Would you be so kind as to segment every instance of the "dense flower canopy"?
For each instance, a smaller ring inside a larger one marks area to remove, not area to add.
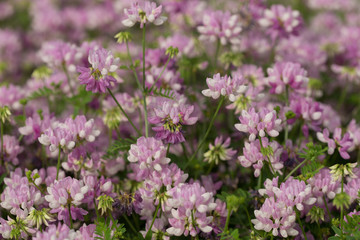
[[[356,0],[289,0],[277,1],[255,0],[225,0],[221,1],[179,0],[9,0],[0,2],[0,239],[127,240],[151,240],[306,239],[360,239],[360,95],[360,3]]]

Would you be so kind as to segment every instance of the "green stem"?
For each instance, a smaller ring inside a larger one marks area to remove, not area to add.
[[[68,204],[69,215],[70,219],[70,228],[73,229],[73,221],[71,213],[71,204]]]
[[[244,207],[245,211],[247,215],[248,220],[250,225],[250,228],[253,230],[251,231],[255,231],[255,230],[252,224],[249,212],[248,211],[247,207]]]
[[[164,66],[160,74],[153,84],[152,85],[150,89],[149,90],[150,93],[152,90],[155,86],[161,77],[167,66],[171,58],[169,57],[171,56],[169,56],[167,61]]]
[[[160,208],[161,203],[159,201],[159,203],[156,208],[155,213],[153,217],[152,222],[147,233],[146,234],[145,239],[148,239],[152,231],[153,230],[151,230],[157,216],[158,212]]]
[[[99,215],[100,217],[98,210],[96,202],[96,198],[95,195],[93,201],[96,214],[97,219],[98,223],[100,219]]]
[[[274,175],[278,175],[277,174],[274,169],[270,160],[267,156],[265,156],[272,172]],[[262,143],[262,139],[260,136],[259,140],[261,148],[262,150],[264,148]]]
[[[260,169],[260,174],[258,178],[257,189],[260,189],[262,184],[262,172]]]
[[[166,156],[167,155],[169,154],[170,147],[170,143],[168,143],[167,150]]]
[[[214,66],[215,72],[217,67],[217,62],[220,49],[220,39],[217,39],[216,48],[216,50],[214,58]]]
[[[299,211],[297,209],[296,211],[296,217],[297,219],[302,232],[305,239],[306,240],[307,240],[307,237],[304,229],[299,215]]]
[[[326,196],[323,196],[323,200],[328,214],[330,219],[332,218],[331,214],[328,207],[325,197]]]
[[[144,91],[144,89],[142,87],[134,67],[132,58],[130,52],[127,40],[126,43],[127,53],[131,63],[131,66],[130,67],[135,77],[136,81],[137,84],[140,90]]]
[[[58,154],[57,169],[56,180],[58,180],[59,173],[61,161],[60,156],[61,158],[61,149],[59,144],[59,150],[58,148],[59,153]]]
[[[181,144],[185,158],[188,162],[188,159],[186,147],[183,141]]]
[[[138,134],[141,135],[141,133],[136,127],[133,123],[129,116],[127,114],[121,106],[115,97],[112,92],[109,88],[108,89],[107,87],[108,91],[112,97],[113,99],[114,100],[121,111],[125,116],[128,120],[129,122]]]
[[[62,66],[64,72],[66,76],[70,90],[72,95],[74,96],[74,91],[72,87],[70,77],[65,63],[63,63]]]
[[[138,233],[138,232],[131,222],[125,214],[123,216],[126,221],[134,233]]]
[[[232,213],[231,209],[228,209],[227,216],[223,232],[226,233],[228,231],[228,227],[231,215],[231,211]]]
[[[307,162],[306,158],[304,161],[299,164],[285,177],[284,181],[285,181],[295,172],[303,165]]]
[[[5,165],[4,164],[4,146],[3,137],[4,133],[3,135],[4,131],[4,122],[0,121],[1,127],[0,125],[1,133],[0,131],[1,145],[1,166]]]
[[[198,146],[195,152],[190,159],[186,165],[185,168],[189,165],[189,163],[193,161],[193,160],[196,156],[202,145],[205,143],[206,139],[208,136],[214,123],[216,117],[224,101],[224,96],[221,96],[221,98],[219,102],[216,110],[210,122],[206,132],[204,136],[198,145]]]
[[[341,239],[344,239],[343,226],[344,226],[343,222],[344,214],[344,208],[342,204],[341,206],[341,214],[340,221],[341,227],[340,225],[341,231]],[[344,178],[344,173],[342,173],[341,186],[341,194],[343,194]]]
[[[210,164],[207,172],[206,175],[208,175],[212,172],[211,171],[213,168],[215,164],[215,161],[212,161]]]
[[[144,111],[145,115],[144,119],[145,123],[145,136],[148,137],[148,127],[147,106],[146,99],[145,82],[145,29],[146,29],[144,24],[143,29],[142,41],[143,55],[143,93]]]
[[[286,106],[289,106],[289,87],[290,86],[286,85],[285,94],[285,100]],[[285,120],[285,145],[288,139],[288,134],[289,130],[288,127],[287,120]]]

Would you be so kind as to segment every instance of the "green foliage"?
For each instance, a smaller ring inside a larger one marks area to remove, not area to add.
[[[115,157],[119,155],[119,152],[125,152],[129,150],[131,145],[135,143],[135,141],[131,139],[126,139],[119,139],[113,142],[107,150],[106,155],[105,153],[104,158],[110,159]]]
[[[231,65],[237,67],[241,66],[243,60],[243,56],[241,53],[231,52],[224,52],[220,57],[220,62],[224,64],[226,69],[230,67]]]
[[[350,197],[347,193],[343,192],[335,195],[335,197],[333,201],[334,206],[338,209],[345,208],[349,208],[350,204]]]
[[[221,195],[217,195],[218,198],[223,201],[226,202],[227,206],[227,209],[231,210],[236,212],[240,206],[246,206],[249,200],[249,193],[239,188],[232,194],[226,193],[228,192],[221,192]]]
[[[73,112],[73,116],[77,116],[80,112],[82,110],[86,109],[87,105],[92,101],[93,97],[93,96],[92,92],[86,91],[84,86],[79,90],[78,94],[69,98],[68,99],[69,103],[72,104],[73,108],[74,108]]]
[[[321,163],[314,161],[313,162],[309,162],[309,163],[304,165],[301,169],[302,176],[300,177],[304,180],[306,180],[312,177],[319,172],[319,170],[323,168],[324,167]]]
[[[171,58],[173,58],[177,56],[179,52],[178,48],[176,46],[175,48],[171,46],[166,50],[165,54],[169,56]]]
[[[222,232],[218,234],[219,238],[220,236],[222,240],[238,240],[243,239],[240,235],[239,230],[237,229],[230,229],[229,231],[225,233],[226,232]]]
[[[329,240],[342,240],[340,239],[353,240],[360,239],[360,216],[358,215],[355,215],[351,216],[346,216],[346,221],[343,221],[344,238],[341,238],[341,230],[336,226],[332,226],[332,228],[334,231],[336,235],[329,238]]]
[[[45,86],[37,90],[32,93],[26,98],[28,101],[33,100],[44,97],[48,97],[55,94],[54,90],[51,89]]]
[[[159,96],[170,99],[175,100],[174,91],[173,93],[172,89],[168,89],[158,88],[160,89],[154,88],[154,90],[152,92],[154,96]]]
[[[125,239],[124,232],[125,234],[126,230],[124,227],[124,224],[122,224],[118,225],[118,221],[116,220],[115,219],[113,223],[110,222],[110,218],[104,219],[105,218],[100,218],[100,219],[96,224],[95,234],[98,235],[95,239],[102,240],[112,240]]]
[[[310,142],[306,144],[306,147],[308,147],[301,150],[304,152],[300,152],[299,155],[300,157],[305,159],[308,160],[312,161],[316,161],[320,155],[324,154],[327,150],[327,147],[323,148],[322,147],[321,145],[314,145],[313,142]]]
[[[132,40],[132,36],[131,33],[127,32],[120,32],[118,33],[113,37],[118,40],[116,41],[121,44],[121,43],[126,42],[130,42]]]
[[[285,114],[285,116],[287,120],[292,119],[296,117],[296,114],[292,111],[287,111]]]

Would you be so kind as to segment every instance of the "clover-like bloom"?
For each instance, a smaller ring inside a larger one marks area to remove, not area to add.
[[[209,145],[209,151],[207,151],[204,155],[204,161],[206,161],[210,163],[214,163],[217,165],[219,162],[219,160],[225,161],[227,160],[231,160],[234,155],[235,155],[236,151],[231,148],[229,148],[230,144],[230,137],[228,137],[224,142],[222,136],[215,138],[215,141],[214,146],[211,142]]]
[[[4,155],[4,157],[3,155],[5,161],[10,162],[15,165],[19,165],[19,161],[17,157],[23,150],[23,146],[22,148],[19,144],[19,141],[14,136],[4,135],[3,138],[3,142],[0,141],[0,144],[3,145]]]
[[[302,20],[300,14],[300,12],[296,10],[292,10],[291,7],[287,7],[279,4],[280,5],[272,5],[270,9],[265,9],[263,18],[259,19],[259,23],[262,27],[266,28],[269,35],[274,39],[281,37],[288,37],[292,35],[297,35],[300,29],[302,24]]]
[[[118,68],[119,63],[120,59],[113,56],[111,52],[103,48],[99,48],[94,50],[94,49],[90,50],[88,60],[91,66],[90,68],[79,66],[78,65],[77,70],[81,75],[77,78],[80,80],[80,84],[86,85],[86,90],[95,93],[100,92],[104,93],[108,87],[111,87],[111,83],[116,83],[116,80],[111,74],[115,72]]]
[[[231,12],[214,11],[206,14],[204,14],[203,18],[202,25],[197,28],[200,34],[199,40],[205,40],[215,42],[218,38],[223,46],[229,42],[232,44],[238,44],[240,41],[240,33],[242,30],[241,23],[240,19],[238,15],[231,15]]]
[[[38,139],[40,143],[46,146],[49,146],[50,151],[55,152],[60,148],[66,151],[71,150],[75,147],[76,143],[82,144],[82,141],[93,142],[98,135],[99,137],[100,131],[96,129],[95,124],[93,119],[88,120],[82,115],[78,115],[75,119],[69,118],[66,119],[65,122],[54,122],[51,127],[45,130],[45,131]]]
[[[283,237],[293,236],[297,236],[298,232],[295,228],[296,213],[294,209],[295,208],[301,212],[304,211],[305,206],[310,206],[316,202],[316,200],[311,193],[311,186],[303,181],[300,181],[291,177],[284,182],[278,188],[278,176],[272,180],[268,179],[264,182],[265,188],[258,191],[262,195],[267,195],[268,197],[260,209],[254,211],[256,219],[251,220],[254,225],[254,228],[258,230],[263,230],[267,232],[271,231],[274,236],[278,236],[279,234]]]
[[[332,155],[333,154],[335,149],[339,149],[338,150],[340,154],[343,159],[348,159],[351,157],[350,156],[347,151],[348,151],[351,146],[352,148],[353,142],[350,137],[350,133],[345,133],[342,138],[341,133],[342,132],[341,128],[336,128],[334,131],[333,138],[330,138],[330,134],[328,129],[325,128],[321,134],[321,132],[317,132],[317,137],[321,142],[329,144],[328,145],[328,154]]]
[[[19,171],[15,171],[10,174],[12,178],[5,178],[4,181],[6,187],[1,195],[1,204],[0,202],[1,207],[10,211],[10,213],[22,219],[26,218],[34,205],[42,204],[43,199],[39,190],[29,183],[27,177],[23,177]]]
[[[310,178],[307,182],[312,186],[312,192],[313,196],[317,198],[317,203],[322,203],[323,201],[323,196],[325,196],[329,199],[333,199],[338,192],[339,194],[341,190],[340,183],[341,182],[334,180],[334,179],[330,173],[330,170],[326,168],[322,168],[315,176]]]
[[[275,141],[269,142],[268,138],[262,138],[263,148],[267,148],[271,147],[272,154],[268,154],[270,155],[265,157],[261,150],[260,142],[258,139],[252,142],[245,142],[245,145],[243,149],[243,155],[238,157],[240,164],[244,167],[251,167],[251,166],[255,169],[254,174],[255,177],[258,177],[265,162],[269,162],[270,160],[271,165],[270,169],[282,174],[281,169],[283,168],[283,164],[280,160],[281,154],[283,153],[283,149],[280,144]]]
[[[71,231],[68,226],[64,224],[59,223],[58,226],[54,225],[50,225],[47,229],[46,231],[42,232],[38,231],[36,235],[33,239],[36,240],[53,239],[62,240],[75,239],[75,232],[72,228]]]
[[[89,190],[89,186],[84,186],[83,182],[76,179],[69,177],[65,178],[55,182],[52,186],[47,188],[48,193],[49,194],[45,196],[45,200],[49,203],[49,207],[52,209],[49,213],[58,213],[58,220],[64,220],[68,224],[70,224],[70,217],[68,209],[70,204],[71,211],[71,215],[74,220],[78,219],[83,220],[83,215],[86,215],[88,213],[84,209],[77,207],[83,202],[84,196]]]
[[[144,177],[148,176],[152,170],[161,171],[164,165],[168,164],[170,161],[170,159],[166,157],[166,149],[161,140],[158,140],[152,137],[148,138],[144,137],[140,137],[136,144],[132,144],[130,149],[128,158],[129,162],[136,163],[138,164],[139,173]]]
[[[280,94],[284,92],[287,86],[292,90],[297,91],[305,91],[308,81],[307,75],[307,71],[301,68],[300,64],[296,63],[288,62],[278,62],[271,68],[267,69],[268,76],[266,79],[271,88],[270,91],[271,93]]]
[[[192,117],[191,115],[194,110],[194,105],[188,105],[182,102],[176,102],[169,100],[170,101],[165,101],[154,107],[153,111],[151,111],[148,118],[149,122],[157,126],[152,128],[156,133],[156,138],[163,140],[165,144],[168,143],[176,144],[177,143],[184,142],[185,140],[182,129],[184,125],[191,125],[195,124],[198,119],[197,117]]]
[[[167,233],[177,236],[186,235],[196,236],[201,232],[208,233],[212,231],[211,224],[213,217],[208,215],[216,208],[217,205],[214,201],[213,194],[205,191],[204,187],[201,187],[199,183],[194,183],[192,184],[184,184],[180,186],[174,191],[172,195],[173,201],[173,208],[171,211],[171,215],[169,218],[169,222],[171,227],[167,229]]]
[[[223,96],[233,97],[238,94],[244,93],[247,88],[247,86],[243,84],[244,80],[243,78],[237,77],[232,78],[232,77],[226,75],[222,77],[221,78],[220,73],[218,73],[213,76],[213,78],[208,78],[206,79],[207,85],[209,88],[202,91],[202,94],[207,97],[211,97],[214,99],[220,98],[218,97]]]
[[[275,110],[271,111],[266,108],[263,108],[257,113],[254,108],[251,108],[247,111],[243,109],[240,118],[239,116],[240,123],[235,124],[235,128],[241,132],[250,133],[249,140],[254,141],[259,133],[259,137],[265,137],[265,133],[272,137],[278,137],[281,126],[281,119],[277,118]]]
[[[167,17],[163,16],[161,16],[162,10],[162,5],[158,6],[157,7],[155,2],[146,1],[143,1],[139,2],[133,2],[130,8],[128,8],[124,9],[124,14],[125,14],[127,18],[122,21],[123,25],[130,27],[134,26],[136,22],[140,22],[140,28],[143,28],[146,23],[149,22],[153,23],[156,25],[160,25],[164,23],[167,19]]]
[[[21,127],[18,129],[21,134],[25,136],[26,140],[29,142],[33,142],[38,139],[44,131],[50,127],[53,118],[52,118],[50,114],[46,113],[42,113],[41,115],[37,113],[34,113],[32,117],[28,117],[25,122],[25,126]]]

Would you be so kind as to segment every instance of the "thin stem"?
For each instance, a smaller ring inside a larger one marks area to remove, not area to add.
[[[267,161],[269,164],[270,168],[274,175],[278,175],[277,174],[275,171],[269,158],[266,156]],[[261,148],[262,150],[263,148],[262,139],[260,136],[259,140]]]
[[[258,178],[257,189],[260,189],[262,184],[262,172],[260,169],[260,174]]]
[[[183,141],[181,144],[185,158],[188,162],[188,159],[186,147]]]
[[[341,206],[341,214],[340,221],[341,227],[340,225],[341,231],[341,238],[342,240],[344,235],[343,231],[343,229],[344,223],[343,225],[344,212],[344,208],[342,204]],[[344,178],[344,173],[342,174],[341,185],[341,194],[343,194]]]
[[[167,155],[169,154],[170,147],[170,143],[168,143],[167,150],[166,156]]]
[[[61,161],[60,156],[61,158],[61,149],[59,144],[59,150],[58,148],[59,153],[58,154],[57,169],[56,180],[58,180],[59,173]]]
[[[96,214],[97,219],[98,223],[100,219],[98,210],[96,202],[96,198],[95,195],[93,201]]]
[[[223,232],[226,233],[228,231],[228,227],[231,215],[231,209],[228,209],[227,216]]]
[[[150,234],[152,231],[153,230],[151,230],[157,216],[161,203],[160,201],[156,208],[155,213],[153,217],[152,222],[150,226],[148,231],[145,236],[145,239],[147,239]]]
[[[220,39],[217,39],[216,48],[216,50],[214,58],[214,66],[215,72],[217,67],[217,62],[218,56],[220,49]]]
[[[73,221],[71,213],[71,204],[68,204],[69,215],[70,221],[70,228],[73,229]]]
[[[285,100],[286,106],[289,106],[289,87],[290,86],[286,85],[285,94]],[[288,127],[287,120],[285,120],[285,145],[288,139],[288,134],[289,130]]]
[[[127,53],[131,63],[131,66],[130,67],[135,77],[137,85],[138,85],[139,89],[141,89],[143,91],[144,89],[142,87],[136,72],[134,67],[132,58],[130,52],[127,40],[126,43]]]
[[[299,212],[300,211],[296,210],[296,216],[300,227],[304,236],[305,240],[307,240],[307,237],[304,229],[300,218],[299,216]]]
[[[108,89],[107,87],[108,91],[112,97],[113,99],[114,100],[121,111],[125,116],[128,120],[129,122],[138,134],[141,135],[141,133],[136,126],[135,126],[130,118],[121,106],[115,97],[112,92],[109,88]]]
[[[212,161],[210,164],[207,172],[206,175],[208,175],[212,172],[211,171],[213,168],[215,164],[215,161]]]
[[[144,111],[145,115],[144,119],[145,125],[145,136],[148,137],[148,128],[147,107],[146,98],[145,81],[145,29],[146,29],[144,24],[143,29],[142,43],[143,53],[143,93]]]
[[[64,72],[66,76],[70,90],[72,95],[74,96],[74,91],[72,87],[70,77],[65,63],[63,63],[62,66]]]
[[[325,198],[325,196],[323,196],[323,200],[328,214],[330,219],[332,218],[331,214],[328,207],[327,202]]]
[[[4,131],[4,122],[0,121],[1,127],[0,125],[1,133],[0,131],[1,145],[1,166],[5,165],[3,164],[4,162],[4,146],[3,137],[4,133],[3,135]]]
[[[153,84],[152,85],[150,89],[149,90],[150,93],[152,90],[155,86],[161,77],[167,66],[171,58],[169,57],[171,56],[169,56],[167,61],[164,66],[160,74]]]
[[[285,177],[284,181],[285,181],[295,172],[303,165],[307,162],[306,158],[304,161],[299,164]]]
[[[250,228],[254,231],[255,231],[251,221],[250,215],[248,211],[247,207],[244,207],[245,211],[247,215],[248,220],[250,225]]]
[[[138,233],[138,232],[131,222],[125,214],[123,216],[126,221],[132,230],[133,231],[135,232],[133,233]]]
[[[216,117],[224,101],[224,96],[221,96],[221,98],[219,102],[216,110],[210,122],[206,132],[203,138],[198,145],[198,146],[195,152],[190,159],[186,165],[185,168],[187,167],[189,163],[193,161],[193,160],[196,156],[202,145],[205,143],[206,139],[208,136],[214,123]]]

